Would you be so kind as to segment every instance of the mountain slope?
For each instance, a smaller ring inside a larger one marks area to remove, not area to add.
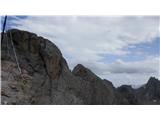
[[[150,79],[148,83],[144,86],[138,89],[134,89],[130,87],[124,86],[117,88],[114,87],[111,82],[107,80],[103,80],[93,73],[92,71],[80,64],[79,64],[71,71],[68,66],[68,65],[61,52],[55,44],[46,39],[29,32],[15,29],[11,29],[5,33],[3,42],[1,45],[1,103],[4,104],[56,104],[63,105],[61,104],[70,105],[77,105],[84,104],[88,105],[117,104],[159,104],[160,97],[159,92],[160,94],[159,87],[160,81],[154,78]],[[12,45],[12,39],[15,48],[18,64],[17,64],[13,46]]]
[[[148,84],[146,84],[139,88],[136,92],[137,92],[137,96],[139,97],[139,101],[143,104],[160,104],[160,81],[154,77],[150,77],[150,78],[147,83]]]
[[[4,41],[2,44],[2,52],[1,56],[2,64],[2,104],[111,104],[113,100],[108,99],[104,99],[99,101],[94,101],[97,97],[93,98],[94,96],[90,97],[94,89],[90,81],[86,81],[79,77],[76,77],[69,69],[67,63],[63,57],[59,49],[52,43],[48,40],[38,36],[35,34],[26,31],[16,30],[18,29],[13,29],[6,32]],[[15,59],[12,47],[11,40],[12,36],[13,41],[22,73],[19,73]],[[104,94],[108,94],[104,89],[107,89],[102,85],[100,86],[104,87],[98,91]],[[110,98],[111,95],[109,93],[106,98]],[[9,87],[13,85],[15,87]],[[99,78],[100,83],[102,84]],[[11,36],[10,35],[11,32]]]

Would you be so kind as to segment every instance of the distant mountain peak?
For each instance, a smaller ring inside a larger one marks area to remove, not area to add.
[[[156,84],[160,82],[157,78],[153,77],[150,77],[147,83],[147,85]]]

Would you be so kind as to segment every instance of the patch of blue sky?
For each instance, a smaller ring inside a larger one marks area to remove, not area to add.
[[[124,50],[128,51],[128,54],[124,55],[119,55],[105,54],[101,54],[99,55],[103,57],[103,59],[99,60],[102,62],[107,63],[105,62],[110,63],[112,63],[119,59],[120,59],[126,62],[140,61],[145,59],[149,56],[160,56],[160,37],[156,37],[152,42],[148,42],[134,45],[135,46],[130,46],[126,49]]]
[[[128,51],[130,51],[132,55],[132,52],[134,54],[149,55],[159,55],[160,54],[159,51],[160,47],[159,49],[160,45],[159,47],[160,43],[160,37],[155,37],[153,41],[152,39],[152,42],[149,42],[138,44],[132,47],[130,47],[129,46]]]
[[[25,19],[28,17],[26,16],[21,16],[23,15],[16,16],[11,15],[7,16],[6,28],[4,29],[7,30],[13,28],[12,26],[16,26],[17,24],[11,21],[13,21],[19,19]],[[5,16],[1,16],[1,31],[2,29],[2,28],[4,21]]]

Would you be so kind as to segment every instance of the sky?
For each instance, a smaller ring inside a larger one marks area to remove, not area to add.
[[[81,64],[92,70],[96,74],[100,77],[104,79],[110,80],[116,87],[125,84],[136,86],[144,84],[148,81],[149,77],[154,76],[160,79],[160,49],[159,45],[160,39],[160,24],[159,26],[160,18],[157,16],[8,16],[7,29],[14,28],[25,30],[36,33],[38,35],[48,39],[57,45],[61,51],[65,59],[66,59],[71,70],[78,64]]]

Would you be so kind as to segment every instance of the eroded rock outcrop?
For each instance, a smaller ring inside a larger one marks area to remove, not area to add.
[[[2,94],[2,104],[113,104],[113,95],[107,87],[103,84],[102,80],[90,71],[85,75],[89,77],[87,79],[81,76],[79,76],[83,74],[81,72],[78,77],[74,69],[73,74],[69,69],[67,63],[63,57],[59,49],[52,43],[48,40],[38,36],[36,34],[25,31],[17,30],[18,29],[13,29],[6,32],[5,35],[5,39],[2,45]],[[14,44],[17,55],[18,61],[22,70],[21,75],[18,71],[12,46],[11,39],[12,39]],[[8,64],[14,64],[13,68],[9,67],[9,70],[6,70]],[[21,77],[25,74],[28,74],[28,79]],[[82,72],[88,71],[85,67]],[[78,65],[76,68],[81,69]],[[10,83],[12,87],[9,88]],[[9,78],[6,77],[9,76]]]
[[[160,104],[160,81],[154,77],[150,77],[150,78],[147,83],[138,89],[137,88],[136,93],[138,97],[141,104]]]
[[[124,104],[133,105],[140,104],[138,102],[138,98],[135,93],[135,90],[129,85],[123,85],[119,87],[118,86],[117,90],[119,94],[120,94],[124,101],[125,102],[121,104]]]
[[[160,87],[160,83],[156,78],[151,78],[147,84],[140,88],[136,90],[128,86],[122,86],[116,89],[109,80],[103,80],[93,73],[92,71],[80,64],[79,64],[71,71],[68,66],[67,63],[59,49],[53,43],[46,39],[38,36],[36,34],[25,31],[15,29],[11,29],[5,33],[3,42],[1,45],[1,103],[4,104],[61,104],[59,105],[66,104],[64,105],[73,104],[79,105],[82,104],[92,105],[113,104],[159,104],[160,97],[160,93],[159,89]],[[17,64],[15,58],[15,53],[14,55],[11,39],[13,40],[14,45],[19,64],[21,71],[17,68]]]
[[[79,64],[73,69],[72,73],[74,74],[74,75],[79,77],[85,81],[88,81],[90,85],[90,91],[91,89],[90,94],[91,104],[114,104],[115,96],[114,91],[113,93],[114,89],[111,84],[107,83],[107,79],[106,82],[102,82],[105,80],[103,80],[97,76],[91,71],[87,68],[86,69],[83,65]]]
[[[13,29],[14,30],[9,30],[5,35],[5,39],[3,43],[2,44],[1,54],[2,66],[2,90],[5,89],[8,93],[12,93],[12,90],[8,89],[8,84],[16,81],[16,79],[11,77],[18,77],[24,74],[25,73],[20,74],[17,68],[15,58],[13,51],[13,47],[11,43],[11,39],[12,39],[15,46],[15,48],[17,55],[18,61],[23,73],[23,71],[27,71],[27,74],[32,77],[32,80],[30,80],[30,84],[27,82],[23,87],[24,89],[28,89],[28,93],[24,95],[29,100],[20,102],[21,96],[17,94],[24,94],[22,90],[14,94],[15,96],[11,96],[6,100],[8,104],[12,104],[12,102],[8,102],[11,101],[16,95],[17,99],[16,102],[13,103],[17,104],[52,104],[52,97],[51,97],[53,93],[53,80],[59,79],[60,75],[62,74],[62,70],[68,69],[67,63],[65,61],[61,53],[57,47],[52,43],[49,41],[30,32]],[[4,75],[3,70],[6,68],[6,64],[3,62],[7,62],[10,64],[15,64],[15,70],[9,68],[10,72],[6,70],[6,72]],[[10,81],[6,82],[7,80],[3,77],[7,76],[10,75],[8,79]],[[2,103],[5,98],[7,98],[2,96]],[[22,77],[20,81],[23,81]],[[15,73],[13,72],[18,71]],[[26,87],[29,86],[29,88]],[[6,84],[4,85],[5,82]]]

